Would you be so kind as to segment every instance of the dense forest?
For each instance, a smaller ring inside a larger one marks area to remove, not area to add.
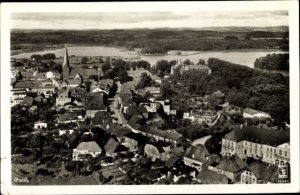
[[[163,54],[170,50],[206,51],[211,50],[222,50],[245,49],[288,49],[288,31],[281,31],[277,32],[269,31],[252,31],[248,29],[248,31],[229,31],[207,30],[175,29],[130,29],[126,30],[90,30],[82,31],[60,30],[33,30],[29,31],[23,30],[12,30],[11,35],[11,50],[25,50],[29,48],[32,50],[40,48],[41,46],[45,47],[53,46],[60,47],[66,44],[116,46],[125,47],[129,49],[138,48],[142,48],[142,52],[146,54]],[[257,37],[266,39],[255,40]]]
[[[167,96],[174,100],[173,102],[178,102],[180,108],[185,112],[184,104],[185,103],[179,100],[186,97],[184,96],[202,95],[200,96],[213,93],[218,90],[220,90],[226,94],[228,102],[246,109],[247,107],[263,111],[269,113],[275,120],[289,122],[289,78],[285,77],[281,74],[267,73],[263,72],[240,65],[214,58],[210,58],[207,62],[212,71],[211,75],[208,75],[202,72],[194,71],[185,71],[182,75],[175,71],[175,74],[169,77],[169,82],[163,82],[161,89],[164,96]]]
[[[284,70],[289,70],[289,54],[268,54],[267,56],[263,57],[261,57],[255,60],[254,65],[257,68],[275,69]]]

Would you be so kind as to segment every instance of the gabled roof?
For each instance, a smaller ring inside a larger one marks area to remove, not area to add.
[[[70,79],[66,80],[67,84],[70,85],[80,85],[81,84],[81,80],[79,79]]]
[[[88,152],[102,152],[102,150],[99,146],[95,141],[92,141],[88,142],[82,142],[77,146],[77,150],[88,150]]]
[[[72,120],[76,119],[79,114],[76,112],[67,112],[63,114],[60,114],[59,117],[59,121],[65,121]]]
[[[108,130],[107,128],[106,130],[107,132],[112,134],[113,135],[118,136],[116,137],[121,137],[126,134],[130,132],[131,132],[128,128],[124,128],[120,125],[115,123],[111,123]]]
[[[267,181],[271,182],[279,180],[278,179],[278,169],[277,167],[269,166],[265,164],[261,163],[253,162],[248,167],[249,170],[254,174],[256,178],[261,180],[263,181]]]
[[[269,115],[270,114],[260,111],[249,108],[247,108],[243,110],[243,112],[250,115],[254,115],[258,113],[265,114],[265,115]]]
[[[111,137],[105,145],[104,148],[107,153],[111,155],[114,153],[117,148],[119,144],[117,141],[112,138]]]
[[[98,71],[96,69],[90,68],[92,69],[80,68],[74,68],[73,70],[72,68],[70,75],[71,77],[75,77],[77,73],[83,77],[86,78],[90,77],[88,76],[98,75]]]
[[[215,167],[218,169],[229,172],[234,173],[235,173],[244,169],[247,167],[246,163],[239,157],[237,155],[233,155],[233,156],[228,157],[220,161],[220,163]]]
[[[277,146],[283,143],[290,142],[289,133],[285,131],[277,131],[270,129],[260,128],[253,126],[243,126],[242,128],[238,127],[234,128],[231,132],[225,135],[224,138],[225,139],[237,142],[243,141],[244,140],[256,143],[264,144],[273,146]]]
[[[185,153],[184,156],[185,157],[201,162],[203,162],[207,161],[206,157],[209,155],[205,148],[201,146],[190,146]]]
[[[33,101],[33,98],[31,97],[25,97],[22,102],[23,104],[28,106],[29,104],[29,106],[32,105]]]
[[[200,180],[202,184],[228,184],[230,181],[230,179],[225,176],[225,175],[217,173],[217,172],[206,169],[202,169],[202,171],[197,175],[197,179],[199,179]]]
[[[165,162],[164,166],[168,168],[171,168],[173,165],[174,167],[174,165],[177,161],[179,158],[176,156],[172,156]]]

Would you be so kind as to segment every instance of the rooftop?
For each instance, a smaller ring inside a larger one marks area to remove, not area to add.
[[[289,134],[288,132],[282,130],[280,131],[276,131],[271,129],[261,128],[253,126],[243,126],[242,128],[238,127],[236,127],[229,133],[224,136],[225,139],[237,142],[243,141],[244,140],[256,143],[264,144],[273,146],[277,146],[279,145],[290,141]]]
[[[236,155],[235,155],[228,157],[220,161],[220,163],[215,167],[218,169],[229,172],[235,173],[246,168],[247,166],[241,158]]]
[[[82,142],[77,146],[77,150],[88,150],[90,152],[100,152],[102,151],[98,144],[94,141],[90,141],[92,142]]]

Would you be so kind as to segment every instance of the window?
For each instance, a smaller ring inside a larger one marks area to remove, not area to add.
[[[282,150],[279,150],[279,155],[282,155]]]
[[[287,151],[285,151],[285,155],[283,156],[287,157]]]

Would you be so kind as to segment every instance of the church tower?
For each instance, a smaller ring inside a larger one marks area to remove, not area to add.
[[[65,51],[63,65],[62,70],[63,68],[63,80],[67,79],[70,75],[70,67],[68,54],[67,47],[65,47]]]

